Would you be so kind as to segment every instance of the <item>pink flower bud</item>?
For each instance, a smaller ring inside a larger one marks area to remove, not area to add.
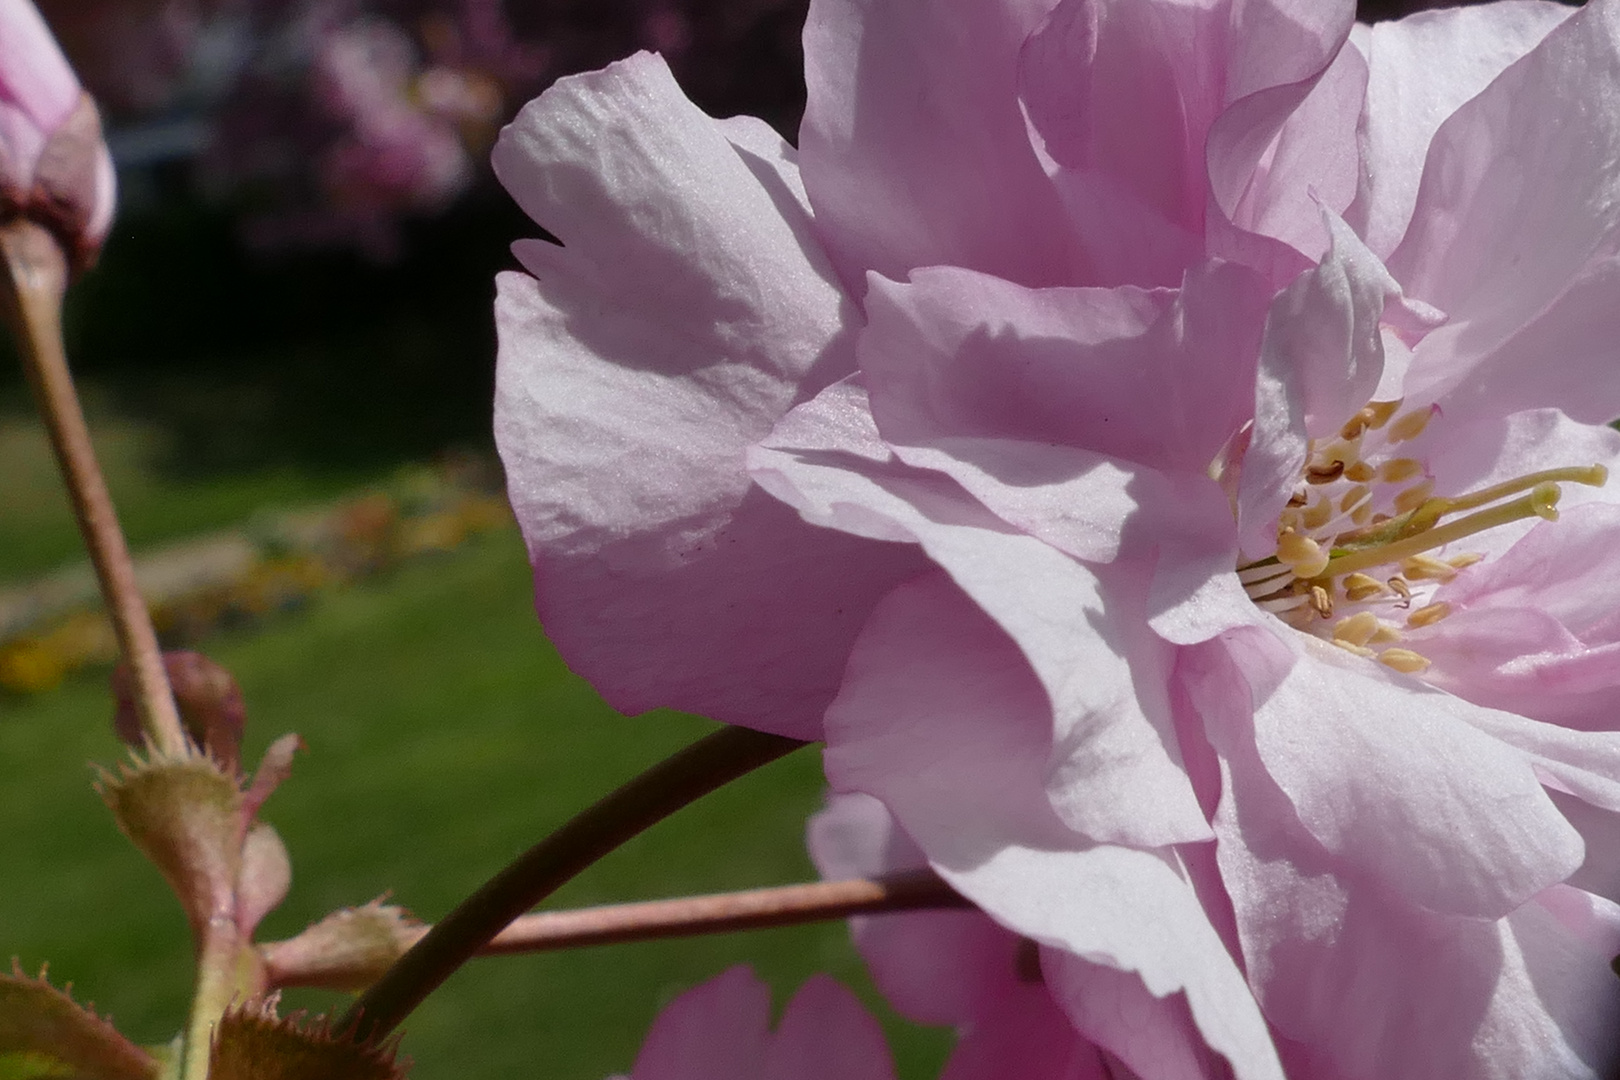
[[[51,228],[79,268],[92,262],[111,223],[114,205],[114,174],[95,105],[83,89],[31,0],[0,0],[0,221],[23,215]]]

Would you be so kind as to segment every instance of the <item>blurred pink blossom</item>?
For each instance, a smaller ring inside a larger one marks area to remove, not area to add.
[[[669,1004],[657,1018],[629,1076],[618,1080],[870,1080],[894,1080],[890,1055],[879,1025],[849,991],[825,976],[813,976],[792,998],[772,1031],[770,988],[744,967],[738,966],[686,992]]]
[[[921,1024],[954,1026],[961,1035],[940,1080],[1114,1080],[1118,1077],[1223,1077],[1225,1073],[1199,1035],[1181,995],[1154,997],[1138,977],[1011,933],[980,912],[953,910],[856,917],[850,921],[854,939],[884,997],[905,1017]],[[861,794],[834,795],[808,826],[809,847],[819,870],[828,880],[869,876],[927,865],[926,856],[896,824],[878,800]]]
[[[114,177],[95,106],[82,88],[31,0],[0,0],[0,220],[21,214],[49,225],[81,265],[93,258],[111,222],[114,208]]]
[[[622,710],[668,705],[802,738],[824,737],[834,787],[876,796],[937,871],[1009,931],[1106,972],[1116,1001],[1182,1002],[1199,1041],[1242,1078],[1606,1077],[1620,1059],[1620,985],[1608,963],[1620,950],[1620,564],[1620,497],[1602,481],[1620,462],[1620,384],[1611,377],[1620,310],[1620,114],[1602,106],[1620,72],[1620,0],[1594,0],[1581,10],[1519,0],[1355,28],[1350,4],[1299,0],[985,0],[938,14],[888,0],[815,0],[805,34],[809,106],[797,153],[754,121],[703,116],[648,55],[561,83],[524,111],[496,146],[496,172],[525,210],[564,242],[516,245],[528,274],[500,278],[497,436],[536,571],[537,607],[559,649]],[[1204,1076],[1208,1060],[1155,1066],[1165,1077]]]

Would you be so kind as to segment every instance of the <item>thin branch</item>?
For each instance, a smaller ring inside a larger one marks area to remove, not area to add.
[[[876,878],[823,882],[532,914],[519,917],[483,949],[479,955],[504,955],[551,951],[600,945],[740,931],[841,919],[853,916],[912,910],[963,908],[972,904],[931,871],[919,869]]]
[[[729,726],[707,736],[636,777],[578,815],[515,860],[436,925],[351,1006],[334,1030],[350,1030],[357,1039],[382,1037],[393,1029],[433,990],[496,937],[499,932],[572,877],[635,835],[713,790],[800,747],[805,742]]]
[[[156,635],[137,585],[132,561],[98,462],[67,363],[61,329],[61,306],[68,279],[67,259],[47,229],[22,218],[0,226],[0,313],[12,327],[27,377],[32,386],[121,649],[134,674],[142,726],[158,747],[172,753],[183,750],[186,738],[166,676]]]

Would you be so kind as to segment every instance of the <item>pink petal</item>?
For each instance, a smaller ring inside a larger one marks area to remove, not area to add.
[[[1204,472],[1250,414],[1252,381],[1269,292],[1254,274],[1238,266],[1205,264],[1188,271],[1181,292],[1135,289],[1027,289],[983,275],[946,268],[918,271],[908,286],[875,279],[868,297],[870,324],[860,339],[859,354],[880,426],[889,441],[918,446],[941,436],[983,436],[1074,446],[1168,470]]]
[[[1404,19],[1377,23],[1369,29],[1364,46],[1369,69],[1363,139],[1365,163],[1355,207],[1346,214],[1371,250],[1385,258],[1396,248],[1411,219],[1430,142],[1443,121],[1544,38],[1549,31],[1574,12],[1572,8],[1545,0],[1505,0],[1497,3],[1420,12]]]
[[[0,0],[0,109],[14,109],[35,129],[48,134],[64,122],[80,100],[80,87],[66,59],[32,0]],[[11,147],[0,143],[0,155],[4,155]]]
[[[860,411],[858,391],[846,383],[794,411],[772,440],[752,456],[756,479],[815,522],[856,529],[869,536],[915,540],[1018,645],[992,632],[982,643],[1010,659],[1006,675],[1031,695],[1028,706],[1043,758],[1054,752],[1050,792],[1067,823],[1097,840],[1123,839],[1149,846],[1206,838],[1208,830],[1180,765],[1163,694],[1152,687],[1163,680],[1163,659],[1145,633],[1128,633],[1129,619],[1115,625],[1093,572],[1039,540],[1010,530],[942,478],[869,466],[851,455],[840,461],[799,449],[784,436],[819,421],[825,430],[835,430]],[[984,622],[972,606],[955,598],[977,622]],[[1139,699],[1136,681],[1146,688]]]
[[[1111,1053],[1138,1076],[1166,1080],[1215,1080],[1228,1075],[1223,1062],[1205,1045],[1190,1014],[1185,994],[1151,995],[1137,975],[1050,950],[1043,955],[1043,970],[1069,1017],[1084,1037]]]
[[[761,1080],[893,1080],[894,1071],[886,1040],[877,1022],[851,992],[825,975],[813,975],[790,1000],[768,1045]]]
[[[1010,930],[1122,970],[1138,972],[1156,997],[1185,989],[1194,1019],[1208,1044],[1227,1057],[1241,1077],[1281,1077],[1263,1021],[1248,999],[1243,981],[1178,868],[1162,854],[1089,844],[1060,821],[1043,792],[1049,737],[1042,694],[1004,634],[940,576],[904,585],[877,610],[853,655],[843,690],[828,713],[827,775],[837,788],[866,791],[880,798],[946,879]]]
[[[1224,789],[1217,824],[1221,868],[1237,917],[1250,979],[1279,1033],[1293,1041],[1300,1076],[1378,1077],[1382,1080],[1503,1080],[1525,1076],[1605,1076],[1604,1061],[1615,1049],[1612,1028],[1601,1032],[1590,1023],[1605,1009],[1612,1017],[1620,988],[1606,964],[1615,951],[1576,906],[1563,930],[1535,910],[1544,898],[1566,892],[1558,885],[1499,921],[1444,915],[1413,904],[1326,851],[1300,824],[1290,802],[1242,734],[1248,707],[1239,701],[1238,676],[1214,644],[1186,650],[1205,718],[1222,757]]]
[[[1498,918],[1542,889],[1567,877],[1582,861],[1580,838],[1552,805],[1524,755],[1480,732],[1475,719],[1486,711],[1314,639],[1290,633],[1289,647],[1303,649],[1290,672],[1270,694],[1255,696],[1253,735],[1261,762],[1292,803],[1301,823],[1349,873],[1370,879],[1420,905],[1440,912]]]
[[[1321,75],[1313,79],[1307,94],[1284,121],[1240,200],[1230,208],[1231,224],[1247,232],[1280,241],[1315,262],[1337,241],[1325,226],[1322,207],[1340,214],[1351,204],[1362,169],[1357,134],[1367,79],[1366,62],[1354,48],[1343,47]],[[1292,98],[1292,88],[1279,88],[1243,102],[1233,110],[1234,115],[1266,111],[1254,108],[1259,102]],[[1230,138],[1230,120],[1221,127],[1220,140]],[[1217,155],[1223,143],[1212,141],[1212,149]],[[1212,155],[1212,165],[1222,159]]]
[[[1548,307],[1489,351],[1479,356],[1456,357],[1439,350],[1423,352],[1423,361],[1411,382],[1416,394],[1442,393],[1440,400],[1449,414],[1487,415],[1554,406],[1576,420],[1603,425],[1620,415],[1620,380],[1613,379],[1613,344],[1620,335],[1620,306],[1613,301],[1620,292],[1620,258],[1598,259],[1580,272]]]
[[[1203,140],[1222,102],[1225,56],[1199,55],[1224,36],[1224,9],[1144,0],[1063,0],[1023,47],[1019,65],[1020,96],[1085,251],[1094,281],[1103,284],[1177,285],[1184,269],[1200,256],[1207,189],[1203,158]]]
[[[1430,366],[1430,378],[1456,380],[1474,362],[1553,303],[1594,258],[1607,254],[1620,223],[1620,200],[1614,197],[1612,164],[1620,150],[1620,112],[1580,105],[1620,78],[1620,6],[1599,1],[1581,8],[1440,125],[1431,143],[1410,226],[1388,264],[1409,294],[1445,310],[1453,320],[1425,345],[1448,359]]]
[[[817,222],[850,289],[862,289],[868,269],[898,280],[916,266],[954,264],[1032,285],[1078,281],[1075,240],[1063,229],[1063,213],[1030,145],[1016,94],[1016,59],[1021,44],[1046,12],[1049,0],[953,0],[946,8],[913,0],[813,0],[805,30],[806,77],[809,99],[799,141]]]
[[[743,454],[801,394],[808,394],[853,363],[843,329],[854,313],[813,239],[787,147],[755,125],[716,124],[683,99],[661,60],[642,55],[592,75],[563,80],[522,112],[495,150],[496,171],[529,213],[559,231],[567,248],[531,241],[518,247],[538,282],[514,273],[500,278],[496,427],[513,501],[536,567],[537,603],[548,630],[570,664],[625,712],[666,705],[812,739],[854,635],[872,601],[917,565],[910,553],[806,528],[791,512],[750,487]]]
[[[1370,399],[1383,373],[1384,350],[1381,327],[1387,319],[1418,332],[1430,315],[1404,306],[1399,287],[1379,262],[1336,215],[1324,210],[1323,217],[1334,244],[1319,266],[1301,275],[1273,301],[1261,346],[1252,438],[1243,460],[1238,493],[1240,537],[1245,554],[1254,559],[1270,554],[1275,545],[1277,516],[1293,492],[1305,463],[1306,439],[1330,434]]]
[[[977,911],[934,911],[851,918],[851,933],[881,992],[896,1010],[918,1023],[934,1025],[964,1025],[1016,988],[1018,939]],[[927,866],[926,856],[897,826],[882,803],[868,795],[852,792],[830,796],[828,806],[809,821],[808,846],[821,877],[833,880]]]
[[[764,1075],[771,1002],[770,989],[745,966],[737,966],[675,998],[657,1017],[637,1058],[630,1080],[756,1080]]]
[[[1021,986],[1003,997],[963,1033],[939,1080],[1113,1080],[1115,1074],[1107,1067],[1098,1050],[1080,1037],[1054,1002],[1051,995],[1039,982]]]

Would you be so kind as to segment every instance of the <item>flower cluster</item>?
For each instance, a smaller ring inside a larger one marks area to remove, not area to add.
[[[1367,26],[1340,0],[966,0],[943,9],[898,0],[814,0],[805,33],[809,107],[796,150],[749,118],[711,120],[650,54],[560,83],[525,109],[495,147],[496,172],[523,208],[562,242],[523,241],[499,287],[498,438],[534,565],[540,616],[569,661],[626,711],[666,705],[825,743],[830,783],[878,800],[908,845],[1009,935],[998,978],[1033,974],[1092,1062],[1121,1062],[1138,1076],[1343,1079],[1606,1077],[1620,1061],[1620,861],[1620,546],[1620,498],[1604,481],[1620,459],[1615,344],[1620,316],[1620,2],[1510,1]],[[959,965],[928,981],[961,1000],[930,1015],[994,1033],[970,1000],[986,982]],[[1019,1076],[1084,1075],[1072,1054]]]

